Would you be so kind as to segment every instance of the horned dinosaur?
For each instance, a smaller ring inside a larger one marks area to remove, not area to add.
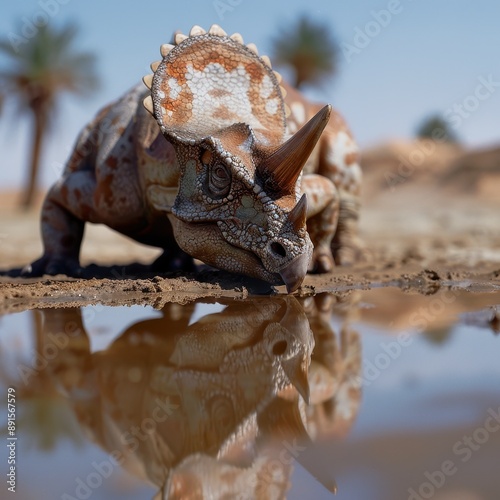
[[[160,247],[165,251],[154,264],[154,269],[192,269],[194,258],[221,269],[254,277],[275,284],[285,284],[289,293],[298,288],[307,271],[328,272],[337,264],[352,261],[358,247],[357,226],[361,174],[357,159],[357,148],[342,118],[329,106],[322,107],[307,102],[302,95],[281,81],[280,75],[273,71],[268,56],[259,56],[254,44],[245,45],[240,34],[227,35],[219,26],[213,25],[208,32],[195,25],[188,35],[176,33],[172,42],[161,46],[162,60],[151,65],[154,74],[144,77],[145,86],[137,85],[119,100],[101,110],[96,117],[81,133],[61,177],[48,192],[42,209],[41,226],[44,256],[24,268],[23,275],[59,274],[80,275],[79,254],[85,222],[101,223],[142,243]]]
[[[142,319],[117,332],[110,344],[101,350],[91,349],[92,334],[85,329],[84,312],[78,308],[47,309],[43,311],[43,325],[37,335],[39,352],[45,352],[58,341],[59,353],[48,361],[43,372],[25,372],[33,386],[64,396],[64,403],[75,416],[86,437],[105,450],[109,457],[134,475],[161,488],[155,500],[177,498],[282,498],[290,485],[293,457],[328,489],[335,489],[331,469],[292,448],[284,459],[283,443],[298,444],[298,450],[313,449],[315,445],[347,434],[356,417],[360,402],[360,387],[355,385],[361,371],[361,352],[359,336],[344,323],[341,332],[334,333],[329,320],[333,312],[341,313],[330,295],[300,298],[279,295],[271,298],[253,298],[243,301],[216,299],[225,309],[213,312],[204,304],[206,315],[198,316],[197,301],[184,305],[166,303],[159,317]]]

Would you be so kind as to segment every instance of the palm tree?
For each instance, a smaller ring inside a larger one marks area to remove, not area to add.
[[[30,115],[32,120],[31,154],[28,175],[21,205],[28,209],[32,204],[36,186],[42,146],[57,109],[58,98],[64,92],[85,95],[97,87],[98,81],[95,69],[95,55],[74,48],[75,38],[79,29],[73,24],[68,24],[58,29],[45,25],[40,27],[33,38],[16,45],[6,39],[0,40],[0,51],[8,60],[8,65],[5,70],[0,70],[0,81],[6,100],[13,97],[17,102],[17,112]]]
[[[449,122],[444,119],[440,114],[434,114],[423,120],[417,129],[416,134],[418,138],[425,139],[431,139],[437,141],[452,143],[458,143],[459,141],[458,136],[452,128]]]
[[[7,387],[15,387],[18,405],[16,410],[17,420],[16,427],[23,436],[23,443],[29,447],[33,445],[38,449],[44,451],[50,451],[65,438],[77,446],[84,445],[83,435],[68,398],[64,397],[57,385],[60,373],[55,375],[52,367],[47,366],[37,370],[34,364],[26,363],[26,359],[13,360],[12,353],[6,351],[0,351],[0,385]],[[43,353],[45,345],[50,343],[50,331],[44,330],[43,319],[39,310],[32,310],[31,316],[30,334],[32,338],[36,353]],[[7,437],[7,425],[0,426],[0,436]],[[17,365],[17,378],[14,370],[4,369]],[[20,366],[25,368],[24,376],[19,376]],[[64,353],[59,351],[57,359]],[[8,361],[14,363],[12,366]]]
[[[290,66],[294,70],[295,76],[294,87],[300,88],[307,84],[314,85],[319,85],[327,78],[335,74],[338,64],[338,47],[332,36],[331,28],[327,25],[318,23],[302,15],[295,24],[287,29],[281,29],[279,35],[272,40],[273,51],[273,60],[278,65]]]

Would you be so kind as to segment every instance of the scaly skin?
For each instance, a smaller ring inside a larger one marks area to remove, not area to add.
[[[194,257],[221,269],[262,279],[273,284],[286,284],[289,293],[298,288],[308,270],[328,273],[335,263],[351,262],[358,248],[357,225],[360,174],[355,143],[341,118],[334,111],[328,125],[331,109],[310,104],[296,91],[279,85],[280,76],[271,70],[267,58],[260,58],[253,47],[244,47],[240,35],[228,36],[215,24],[208,33],[195,25],[188,37],[177,33],[174,45],[167,44],[161,47],[163,61],[151,64],[155,73],[144,78],[145,86],[137,85],[118,101],[103,109],[81,134],[61,178],[50,190],[43,205],[41,223],[44,255],[23,271],[27,275],[58,274],[79,275],[79,254],[85,222],[102,223],[140,242],[165,249],[160,261],[165,271],[192,268]]]
[[[43,370],[29,372],[29,382],[33,388],[64,395],[64,401],[74,413],[85,435],[121,463],[125,470],[157,486],[160,490],[155,499],[190,498],[283,498],[290,485],[292,465],[285,443],[310,450],[328,440],[346,436],[355,420],[360,404],[361,349],[359,336],[349,328],[348,314],[344,319],[341,332],[334,332],[329,321],[333,311],[343,317],[347,304],[336,310],[335,297],[325,294],[298,300],[292,296],[252,299],[243,301],[223,300],[224,310],[195,318],[195,302],[183,306],[173,303],[166,304],[159,317],[139,321],[113,336],[114,340],[105,350],[92,351],[80,308],[47,309],[43,311],[43,328],[37,335],[37,352],[49,352],[55,341],[60,349]],[[335,491],[331,467],[326,467],[306,451],[292,456],[327,488]]]
[[[117,453],[124,468],[156,485],[165,494],[154,498],[234,498],[247,491],[250,498],[269,498],[259,492],[287,488],[288,482],[265,472],[281,448],[266,450],[269,438],[257,439],[257,418],[275,398],[284,392],[298,404],[299,396],[309,398],[308,368],[314,343],[308,321],[298,301],[293,296],[243,301],[228,301],[225,309],[193,321],[194,305],[166,304],[161,317],[137,322],[119,335],[106,350],[92,353],[80,310],[72,308],[48,311],[44,316],[40,350],[56,336],[64,346],[43,372],[32,376],[43,376],[64,394],[86,434],[105,450]],[[283,472],[290,472],[292,466],[288,463]]]

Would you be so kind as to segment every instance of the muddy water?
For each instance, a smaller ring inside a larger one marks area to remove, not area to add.
[[[0,318],[0,358],[2,450],[0,468],[2,475],[0,498],[44,499],[148,499],[160,491],[164,498],[222,498],[331,498],[364,500],[419,499],[500,499],[500,343],[496,306],[500,304],[500,295],[443,290],[427,296],[387,288],[335,296],[323,294],[312,298],[279,297],[168,304],[161,310],[141,306],[50,309],[23,312]],[[8,457],[15,459],[15,497],[7,490]],[[15,425],[7,426],[7,400],[9,387],[15,404]],[[10,428],[18,440],[8,440]]]

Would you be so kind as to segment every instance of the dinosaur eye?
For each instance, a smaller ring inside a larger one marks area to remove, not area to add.
[[[217,163],[211,167],[209,171],[209,179],[208,186],[210,193],[214,196],[219,198],[224,197],[229,193],[231,182],[231,173],[225,165],[220,163]]]

